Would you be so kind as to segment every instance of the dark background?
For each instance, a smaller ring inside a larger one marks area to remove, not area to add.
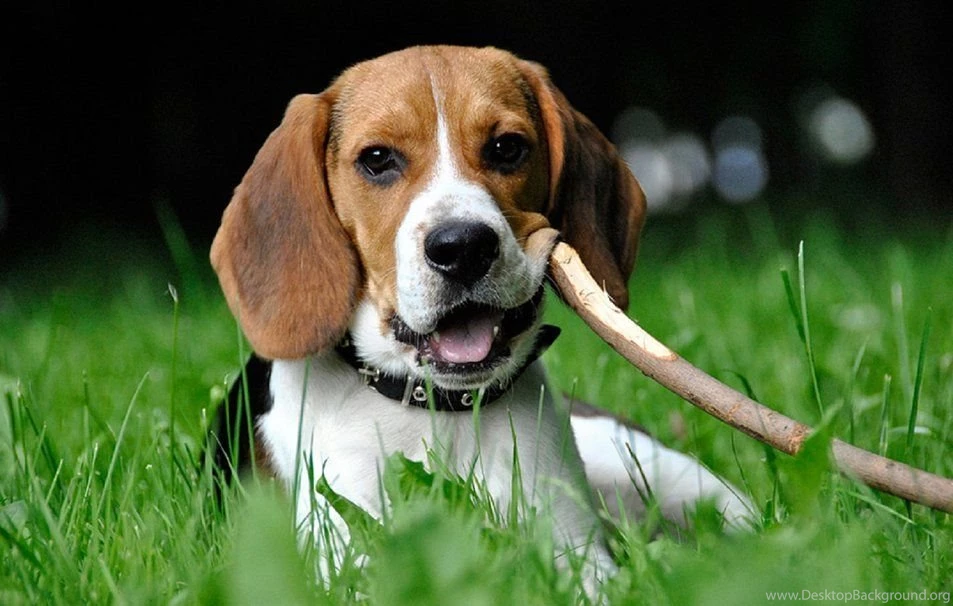
[[[632,104],[655,108],[671,126],[708,135],[718,120],[735,111],[756,117],[764,131],[772,177],[764,198],[849,210],[868,205],[890,215],[929,213],[947,222],[951,216],[951,114],[947,95],[947,9],[943,3],[887,2],[762,3],[726,8],[693,3],[535,3],[486,0],[480,2],[304,3],[134,6],[124,9],[41,3],[0,9],[0,263],[39,246],[53,246],[80,224],[107,222],[135,229],[155,229],[157,205],[168,204],[191,238],[204,243],[211,238],[232,190],[294,93],[321,91],[337,73],[352,63],[413,44],[438,43],[499,46],[544,64],[573,104],[607,132],[620,111]],[[795,105],[799,94],[816,85],[827,85],[859,105],[871,121],[878,140],[874,153],[858,166],[824,166],[806,155],[799,143]]]

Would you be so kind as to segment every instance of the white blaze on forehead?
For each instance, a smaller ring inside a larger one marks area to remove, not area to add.
[[[514,307],[530,299],[539,287],[545,267],[545,259],[530,259],[522,250],[492,195],[481,185],[465,178],[459,169],[450,130],[441,94],[435,82],[431,80],[436,119],[434,144],[437,152],[428,183],[412,201],[398,230],[395,244],[397,264],[397,312],[408,326],[416,332],[426,334],[434,330],[437,322],[452,307],[466,301],[478,302],[502,308]],[[424,240],[433,227],[445,221],[469,221],[483,223],[495,231],[500,239],[499,257],[485,276],[463,294],[457,285],[448,284],[447,279],[429,266],[424,253]]]
[[[442,98],[432,78],[431,83],[436,110],[437,122],[436,126],[437,156],[435,175],[435,181],[440,182],[442,176],[446,179],[454,180],[458,180],[457,170],[454,162],[447,125],[442,106]]]

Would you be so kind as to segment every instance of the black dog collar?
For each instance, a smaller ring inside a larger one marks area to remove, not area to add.
[[[482,407],[489,404],[504,394],[521,374],[548,349],[560,333],[560,328],[550,325],[542,325],[539,330],[532,351],[524,364],[506,384],[496,385],[478,390],[448,390],[432,385],[428,386],[427,380],[411,376],[397,378],[386,374],[379,369],[368,365],[358,357],[356,350],[348,335],[336,348],[338,355],[359,373],[368,387],[390,399],[410,405],[426,409],[431,408],[431,399],[435,410],[454,412],[471,410],[477,399]]]

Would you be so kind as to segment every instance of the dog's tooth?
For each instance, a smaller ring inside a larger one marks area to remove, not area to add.
[[[494,338],[497,337],[500,331],[500,325],[494,325],[493,330],[493,336]]]
[[[431,337],[431,338],[434,342],[439,343],[441,338],[440,332],[436,330],[432,332]]]

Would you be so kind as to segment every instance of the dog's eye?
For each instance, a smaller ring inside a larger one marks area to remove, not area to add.
[[[505,174],[515,171],[523,164],[530,150],[529,142],[521,135],[514,133],[505,133],[489,140],[483,150],[483,159],[489,167]]]
[[[401,174],[404,164],[403,157],[396,150],[382,146],[372,146],[362,150],[357,158],[356,165],[360,173],[368,180],[376,184],[387,185],[394,181]]]

